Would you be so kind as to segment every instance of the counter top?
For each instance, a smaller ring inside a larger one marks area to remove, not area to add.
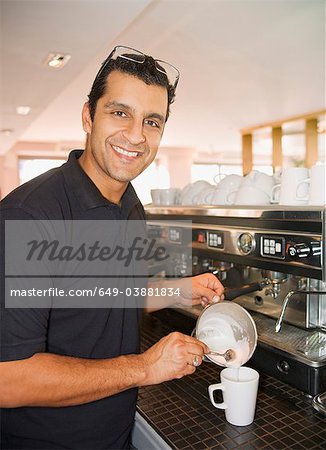
[[[300,391],[281,382],[270,376],[260,373],[260,379],[255,419],[252,425],[244,427],[234,426],[225,421],[224,411],[215,408],[210,402],[208,396],[208,386],[219,381],[220,368],[212,363],[204,362],[193,375],[153,386],[144,387],[140,389],[137,407],[138,411],[171,448],[181,450],[202,449],[279,449],[326,449],[326,417],[314,409],[311,404],[312,400]],[[176,328],[152,314],[144,316],[142,330],[142,352]]]

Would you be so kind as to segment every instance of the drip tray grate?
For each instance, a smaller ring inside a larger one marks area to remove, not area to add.
[[[275,332],[275,320],[260,314],[252,313],[252,316],[256,324],[259,341],[282,350],[295,356],[299,359],[307,362],[322,363],[326,363],[326,333],[314,330],[304,330],[288,324],[283,323],[281,331],[278,333]]]

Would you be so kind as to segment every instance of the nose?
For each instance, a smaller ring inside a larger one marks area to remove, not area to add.
[[[146,138],[144,134],[143,125],[143,121],[141,120],[131,120],[126,127],[123,132],[124,137],[127,139],[129,143],[136,146],[145,142]]]

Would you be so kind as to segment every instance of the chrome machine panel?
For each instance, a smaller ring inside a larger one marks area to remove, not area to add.
[[[295,373],[289,372],[294,363],[303,365],[303,372],[307,378],[307,392],[315,393],[326,381],[326,256],[325,208],[316,207],[286,207],[277,205],[257,207],[220,207],[214,206],[192,207],[177,206],[171,207],[153,207],[149,205],[146,209],[149,231],[154,233],[157,239],[166,241],[174,252],[178,274],[190,275],[207,271],[215,272],[226,287],[232,287],[269,279],[269,285],[259,292],[255,292],[238,297],[235,301],[251,311],[256,318],[261,347],[268,346],[274,350],[270,359],[275,361],[274,374],[283,376],[295,385]],[[308,342],[303,354],[298,342]],[[284,354],[289,356],[292,363],[284,362]],[[308,351],[312,342],[315,342],[313,351]],[[188,236],[188,243],[183,238],[183,232]],[[189,246],[192,252],[191,261],[189,259]],[[296,373],[300,373],[301,367],[295,369]],[[282,361],[278,361],[278,355],[282,355]],[[189,227],[191,232],[189,241]]]

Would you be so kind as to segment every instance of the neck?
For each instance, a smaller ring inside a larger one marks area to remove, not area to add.
[[[88,176],[93,182],[104,197],[111,202],[116,204],[120,206],[122,197],[128,185],[128,182],[120,182],[111,178],[106,174],[104,174],[102,170],[87,157],[86,149],[78,160],[81,167]]]

